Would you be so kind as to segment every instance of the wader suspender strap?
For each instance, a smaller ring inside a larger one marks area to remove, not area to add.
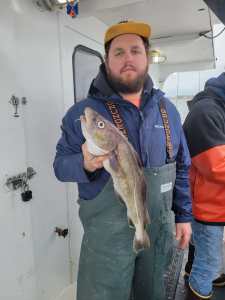
[[[106,103],[109,110],[112,116],[114,124],[128,139],[128,135],[127,130],[124,125],[123,119],[122,119],[118,110],[116,104],[110,101],[107,101]]]
[[[166,112],[165,106],[163,100],[161,100],[159,104],[160,111],[162,118],[163,123],[166,137],[166,146],[167,156],[168,154],[167,162],[171,162],[174,161],[173,156],[173,146],[171,140],[171,135],[169,123],[167,111]]]
[[[170,126],[169,125],[168,115],[164,105],[163,101],[161,100],[159,105],[164,127],[166,138],[166,146],[167,156],[168,154],[167,162],[171,162],[174,161],[173,156],[173,146],[171,140]],[[121,117],[117,108],[116,104],[110,101],[107,101],[106,103],[109,110],[112,116],[114,124],[128,139],[128,135],[127,130],[124,125],[124,123]]]

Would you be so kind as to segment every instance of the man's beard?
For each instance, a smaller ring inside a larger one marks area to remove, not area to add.
[[[141,73],[134,79],[130,81],[125,82],[124,80],[113,75],[110,69],[108,67],[107,70],[107,77],[109,81],[110,84],[114,90],[120,93],[125,94],[136,93],[140,91],[142,89],[147,76],[148,70],[148,65],[145,70]]]

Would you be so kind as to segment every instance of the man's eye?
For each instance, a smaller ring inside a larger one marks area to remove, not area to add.
[[[141,50],[136,49],[132,50],[132,52],[133,54],[137,54],[141,53]]]
[[[102,121],[98,121],[97,123],[97,127],[101,129],[103,129],[105,127],[105,123]]]

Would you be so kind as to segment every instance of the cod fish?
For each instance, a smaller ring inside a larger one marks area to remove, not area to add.
[[[86,140],[88,151],[95,156],[108,154],[109,158],[104,161],[103,164],[104,168],[111,174],[115,191],[121,197],[127,208],[127,214],[129,225],[133,225],[135,228],[135,234],[133,244],[133,248],[135,252],[150,247],[150,242],[149,237],[145,229],[150,222],[146,201],[146,184],[142,167],[137,153],[124,135],[111,123],[90,107],[85,107],[84,114],[80,116],[82,132]]]

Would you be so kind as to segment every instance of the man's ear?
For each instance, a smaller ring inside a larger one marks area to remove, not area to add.
[[[148,65],[151,64],[152,60],[151,55],[151,51],[150,49],[147,53],[147,57]]]
[[[108,57],[106,56],[104,56],[104,61],[106,73],[108,70]]]

